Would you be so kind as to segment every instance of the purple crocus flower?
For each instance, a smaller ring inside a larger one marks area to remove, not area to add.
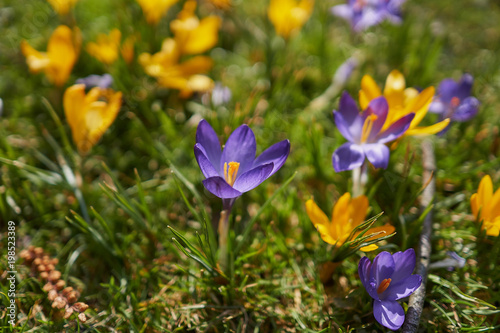
[[[470,96],[472,87],[474,80],[470,74],[464,74],[458,83],[452,79],[444,79],[440,84],[437,91],[437,95],[429,108],[429,112],[431,112],[439,114],[441,119],[449,118],[453,121],[463,122],[472,119],[477,113],[480,102],[474,97]]]
[[[417,274],[412,275],[416,263],[414,250],[410,248],[404,252],[398,252],[392,255],[385,251],[378,254],[372,262],[366,257],[361,258],[358,267],[358,273],[363,285],[369,294],[374,300],[373,310],[375,319],[382,325],[392,330],[396,330],[400,328],[404,322],[405,316],[403,308],[397,301],[410,295],[422,284],[422,277]]]
[[[230,208],[237,197],[259,185],[282,167],[288,157],[290,149],[290,142],[285,140],[273,145],[263,152],[259,157],[255,158],[256,152],[256,141],[253,131],[246,125],[241,125],[230,135],[222,151],[217,135],[207,121],[201,120],[198,126],[196,136],[196,143],[194,147],[194,153],[201,170],[206,178],[203,183],[207,190],[223,200],[225,208]]]
[[[332,160],[333,166],[336,172],[355,169],[362,166],[366,158],[377,168],[386,168],[388,164],[390,151],[385,143],[392,141],[404,134],[414,117],[414,113],[411,113],[401,118],[384,131],[381,131],[387,117],[388,109],[388,104],[384,96],[372,99],[367,109],[360,113],[355,102],[347,92],[344,92],[340,100],[338,111],[333,111],[336,125],[343,136],[349,141],[341,146],[333,153]]]
[[[350,22],[353,30],[358,32],[378,24],[387,19],[394,24],[400,24],[402,20],[400,9],[405,0],[348,0],[347,4],[338,5],[331,8],[331,13],[336,16],[343,18]]]
[[[113,79],[111,75],[110,74],[98,75],[97,75],[93,74],[95,75],[90,75],[84,78],[81,78],[77,80],[76,81],[77,84],[83,84],[85,85],[87,89],[95,87],[105,88],[109,88],[112,84],[113,83]]]

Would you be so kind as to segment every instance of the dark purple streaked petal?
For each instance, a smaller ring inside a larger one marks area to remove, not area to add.
[[[222,154],[221,149],[220,143],[217,135],[213,129],[207,121],[203,119],[199,122],[196,134],[196,142],[200,144],[205,150],[205,154],[219,175],[222,175],[220,166],[221,154]]]
[[[352,98],[347,92],[343,92],[339,102],[339,110],[334,110],[335,123],[337,127],[341,133],[347,140],[352,142],[360,140],[354,140],[360,137],[364,121],[355,102]]]
[[[404,310],[400,304],[396,301],[391,301],[387,300],[385,301],[375,301],[373,310],[375,319],[383,326],[392,330],[398,330],[402,325],[405,319]]]
[[[363,256],[360,260],[358,264],[358,274],[362,283],[365,288],[366,290],[367,288],[371,271],[371,261],[367,258],[369,257]]]
[[[471,119],[477,114],[480,102],[474,97],[466,97],[462,102],[456,109],[454,113],[452,114],[451,119],[454,121],[462,122],[467,121]]]
[[[239,173],[242,174],[249,170],[252,166],[255,158],[256,150],[256,140],[253,131],[245,124],[238,127],[229,137],[224,147],[220,162],[220,170],[224,170],[224,163],[235,162],[240,163],[239,169]]]
[[[373,262],[371,275],[375,278],[375,280],[378,285],[384,280],[390,278],[394,272],[395,264],[392,256],[389,252],[383,251],[376,256]]]
[[[375,143],[376,144],[363,144],[362,147],[366,157],[372,163],[375,168],[383,168],[383,169],[387,168],[389,162],[389,158],[390,152],[388,147],[383,144],[379,144]]]
[[[471,95],[472,86],[474,81],[474,79],[471,75],[467,73],[463,75],[458,84],[455,97],[456,96],[461,100],[463,100]]]
[[[450,103],[452,98],[456,96],[456,93],[458,89],[458,84],[452,79],[443,79],[439,85],[438,89],[438,93],[439,97],[443,103],[448,104]]]
[[[238,176],[233,186],[237,190],[243,193],[248,191],[256,187],[269,177],[274,167],[272,163],[268,163],[270,164],[261,165],[257,167],[246,172],[240,176]]]
[[[348,142],[336,149],[332,157],[332,163],[335,170],[337,172],[349,170],[360,167],[364,163],[365,157],[363,150],[359,145]]]
[[[284,140],[273,145],[267,149],[261,154],[257,157],[253,164],[252,168],[254,168],[261,165],[266,164],[272,163],[274,167],[272,171],[269,176],[273,175],[277,171],[280,169],[287,159],[290,151],[290,144],[289,140]]]
[[[242,195],[242,193],[232,187],[221,177],[217,176],[218,177],[213,177],[203,180],[203,184],[207,190],[216,196],[223,199],[229,199],[238,197]]]
[[[381,294],[379,296],[381,300],[398,300],[407,297],[413,293],[420,286],[422,282],[422,277],[417,274],[412,275],[406,279],[395,283],[391,282],[388,288]]]
[[[389,107],[386,99],[383,95],[370,101],[369,105],[365,111],[363,111],[363,120],[372,114],[377,116],[376,120],[373,123],[370,133],[368,137],[367,142],[373,142],[379,133],[383,126],[386,120]]]
[[[414,113],[411,113],[401,118],[395,122],[376,138],[379,143],[386,143],[394,140],[398,138],[406,132],[410,125],[415,115]]]
[[[393,254],[393,258],[395,263],[395,271],[391,277],[393,284],[403,280],[407,278],[412,274],[415,267],[416,261],[416,257],[415,252],[413,248],[410,248],[403,252],[400,251]]]
[[[220,176],[219,174],[210,161],[206,155],[206,151],[200,143],[196,143],[194,147],[194,153],[197,161],[202,172],[206,178]]]

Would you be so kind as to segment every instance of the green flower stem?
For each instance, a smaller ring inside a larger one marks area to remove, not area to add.
[[[219,265],[223,272],[226,272],[228,267],[228,244],[229,226],[229,222],[230,210],[222,210],[220,216],[218,231],[219,233]]]
[[[352,198],[357,197],[363,195],[365,192],[365,188],[368,178],[366,162],[361,167],[353,169],[352,172],[353,185],[352,190]]]

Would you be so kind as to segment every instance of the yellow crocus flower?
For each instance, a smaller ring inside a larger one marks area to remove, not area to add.
[[[327,217],[325,213],[319,208],[315,202],[311,199],[306,202],[306,210],[309,217],[325,242],[339,247],[345,242],[352,231],[364,221],[369,205],[367,197],[363,195],[354,198],[348,193],[344,193],[334,205],[331,222]],[[370,228],[365,235],[376,233],[382,231],[386,233],[372,237],[373,239],[392,234],[396,229],[392,226],[387,224],[381,227]],[[378,248],[376,244],[371,244],[360,249],[366,252],[372,251]]]
[[[75,4],[78,0],[47,0],[54,9],[59,15],[66,15]]]
[[[134,58],[134,45],[137,39],[135,35],[130,35],[132,36],[127,37],[123,43],[122,44],[121,49],[121,53],[124,60],[127,64],[131,64]]]
[[[406,83],[403,74],[397,70],[393,70],[388,76],[386,82],[383,94],[371,76],[366,75],[362,78],[361,85],[361,89],[359,93],[359,99],[360,105],[363,110],[367,108],[370,101],[382,95],[386,98],[389,105],[389,111],[382,130],[386,129],[395,122],[401,118],[411,113],[415,113],[415,116],[410,125],[409,129],[405,132],[404,136],[418,136],[434,134],[443,130],[449,123],[451,119],[446,119],[433,125],[426,127],[417,127],[426,115],[430,104],[435,93],[434,87],[428,87],[419,93],[415,88],[406,88]]]
[[[150,24],[157,25],[163,15],[176,3],[180,0],[137,0],[143,11],[147,21]]]
[[[21,43],[21,50],[26,59],[27,64],[31,73],[38,73],[43,71],[51,82],[58,86],[62,86],[67,80],[78,57],[80,51],[81,41],[81,37],[80,32],[77,28],[73,31],[65,25],[61,25],[55,29],[48,42],[47,48],[47,52],[39,52],[29,45],[24,39]]]
[[[196,1],[192,0],[188,0],[184,5],[183,10],[178,14],[177,18],[171,22],[170,27],[174,35],[174,38],[177,43],[180,53],[188,55],[202,53],[214,47],[218,41],[218,30],[222,20],[216,16],[209,16],[199,20],[194,12],[196,8]]]
[[[146,53],[139,55],[139,62],[143,67],[147,74],[157,78],[160,85],[167,88],[173,89],[177,89],[181,91],[181,97],[188,97],[194,92],[204,92],[212,90],[214,83],[210,78],[202,74],[207,72],[213,65],[211,58],[204,56],[197,56],[189,59],[181,63],[179,61],[180,56],[178,44],[173,38],[164,40],[161,51],[153,55]]]
[[[93,88],[85,95],[85,84],[76,84],[66,89],[63,100],[64,109],[66,117],[72,131],[73,139],[80,153],[87,153],[97,142],[114,121],[120,109],[122,101],[122,93],[113,91],[112,89],[104,89],[97,87]]]
[[[493,194],[493,186],[491,177],[487,175],[482,178],[477,192],[472,195],[470,200],[473,214],[477,219],[477,221],[482,221],[482,229],[486,230],[486,234],[490,236],[499,236],[500,232],[500,188]]]
[[[108,35],[104,34],[98,34],[96,42],[89,42],[86,47],[86,51],[101,62],[108,65],[116,61],[118,57],[121,37],[121,32],[117,29],[113,29]]]
[[[277,34],[287,39],[294,33],[298,31],[307,21],[311,15],[314,5],[314,0],[271,0],[268,10],[268,16],[275,29]]]

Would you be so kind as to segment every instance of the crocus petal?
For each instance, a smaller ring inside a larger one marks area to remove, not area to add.
[[[371,261],[365,256],[360,259],[358,266],[358,273],[361,281],[365,288],[366,290],[369,285],[369,281],[371,272]]]
[[[349,213],[352,219],[352,224],[354,227],[359,225],[363,222],[367,212],[369,206],[369,202],[367,197],[364,195],[362,195],[351,199],[349,207]]]
[[[387,168],[389,162],[389,158],[390,152],[389,148],[383,144],[364,144],[362,146],[364,153],[369,161],[372,163],[375,168],[383,168],[383,169]]]
[[[229,136],[222,153],[220,164],[220,170],[224,169],[224,163],[235,162],[240,163],[239,169],[238,173],[242,174],[247,171],[252,167],[255,158],[256,150],[256,143],[253,131],[246,125],[241,125]]]
[[[363,110],[368,107],[370,101],[382,95],[382,93],[380,89],[372,77],[368,75],[364,75],[361,81],[361,89],[359,93],[359,99],[360,105]]]
[[[269,177],[274,167],[272,163],[261,165],[242,174],[238,176],[233,186],[235,189],[243,193],[248,191],[254,188],[260,184]]]
[[[253,164],[253,168],[260,165],[272,163],[274,167],[272,171],[269,176],[273,175],[277,171],[280,169],[287,159],[290,151],[290,144],[289,140],[284,140],[273,145],[267,149],[261,154],[257,157]]]
[[[450,123],[450,119],[448,118],[444,120],[433,125],[425,127],[417,127],[413,129],[409,129],[403,134],[406,136],[422,136],[435,134],[440,132],[446,128],[449,124]]]
[[[407,297],[413,293],[417,288],[419,288],[422,282],[422,278],[419,274],[414,274],[405,279],[400,281],[397,283],[391,282],[388,288],[381,294],[379,296],[381,300],[398,300]]]
[[[389,110],[389,106],[385,97],[381,96],[370,101],[368,108],[364,111],[363,115],[364,119],[371,114],[376,115],[377,118],[373,121],[373,124],[367,142],[372,142],[381,130],[387,118],[388,110]]]
[[[500,217],[500,189],[497,189],[497,190],[494,194],[489,204],[490,208],[490,212],[489,213],[492,218],[499,217]]]
[[[338,239],[332,232],[331,223],[326,215],[317,205],[311,198],[306,203],[306,211],[311,221],[320,234],[322,239],[327,243],[332,245],[336,245]]]
[[[474,117],[477,113],[480,102],[474,97],[466,97],[462,102],[457,108],[453,114],[452,116],[452,120],[462,122],[467,121]]]
[[[394,301],[384,300],[386,301],[375,301],[373,310],[375,319],[383,326],[392,330],[398,330],[402,325],[405,319],[404,310],[398,302]]]
[[[379,248],[378,247],[376,244],[370,244],[372,245],[365,246],[360,248],[360,251],[365,252],[371,252]]]
[[[203,119],[199,123],[197,128],[196,137],[196,142],[202,145],[209,160],[219,175],[221,175],[220,162],[222,153],[220,143],[217,135],[213,129],[207,121]]]
[[[443,114],[446,110],[446,104],[438,98],[435,98],[431,103],[428,110],[429,112],[439,114]]]
[[[396,139],[405,133],[405,132],[409,127],[414,117],[414,113],[410,113],[392,124],[389,128],[380,135],[376,140],[380,143],[386,143],[392,141]]]
[[[404,91],[406,87],[405,79],[403,74],[397,70],[391,71],[386,80],[384,91],[384,95],[387,99],[387,101],[391,107],[399,106],[400,105],[404,105]]]
[[[349,141],[353,142],[355,137],[360,136],[364,122],[360,114],[355,102],[351,96],[346,92],[344,92],[341,97],[339,103],[339,111],[334,111],[335,123],[337,127],[343,136]]]
[[[487,175],[482,178],[482,179],[478,188],[477,195],[478,195],[477,199],[480,207],[481,205],[484,209],[484,205],[485,206],[489,203],[493,196],[493,185],[491,177]],[[484,211],[483,214],[484,216]]]
[[[474,80],[471,74],[464,74],[458,84],[455,96],[462,100],[470,96],[472,87]]]
[[[351,21],[353,14],[352,8],[349,5],[345,4],[340,4],[342,5],[337,5],[330,8],[330,10],[331,14],[335,16],[340,17],[349,21]]]
[[[220,176],[208,178],[203,180],[203,184],[207,190],[216,196],[223,199],[227,199],[236,198],[242,195],[242,193],[232,187]]]
[[[403,252],[397,252],[393,254],[393,258],[395,263],[395,272],[391,278],[393,283],[400,281],[405,279],[411,275],[415,267],[416,259],[414,248],[410,248]]]
[[[480,217],[478,217],[479,210],[480,206],[478,201],[478,197],[477,193],[475,193],[471,196],[470,200],[472,212],[476,219],[480,220]]]
[[[336,149],[332,157],[332,163],[334,168],[337,173],[342,171],[349,170],[360,167],[364,162],[365,156],[363,149],[358,145],[348,142]]]
[[[443,103],[448,104],[451,102],[452,98],[456,96],[456,92],[458,88],[458,84],[452,79],[444,79],[440,84],[438,88],[439,98]]]
[[[215,177],[220,175],[218,171],[215,168],[207,156],[206,150],[204,148],[200,143],[196,143],[194,147],[194,153],[199,166],[202,172],[206,178]]]
[[[385,279],[391,278],[394,272],[395,268],[395,264],[394,260],[392,256],[389,252],[383,251],[376,256],[373,262],[371,274],[375,279],[377,285],[381,283]]]

